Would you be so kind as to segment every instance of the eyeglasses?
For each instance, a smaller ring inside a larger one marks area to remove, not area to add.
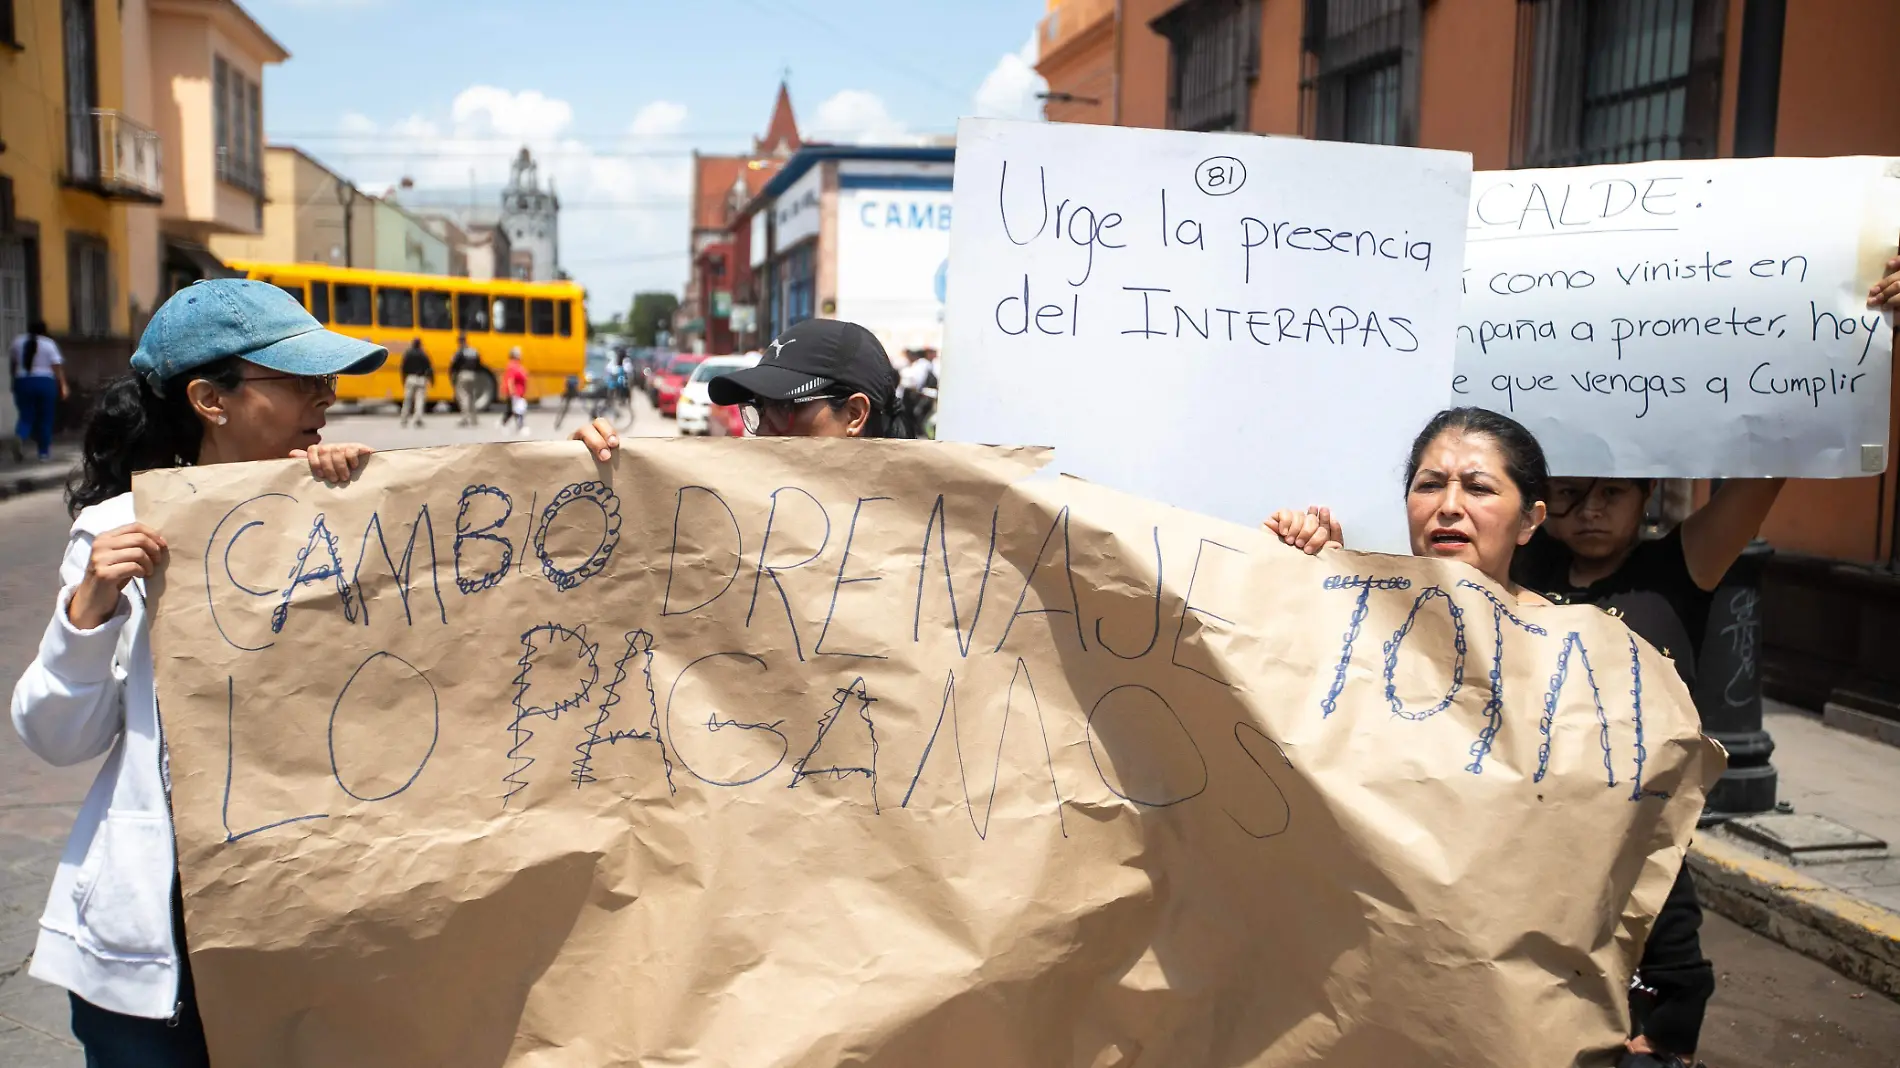
[[[312,375],[280,374],[241,375],[240,380],[246,382],[276,380],[287,380],[295,382],[302,393],[311,396],[333,395],[336,391],[339,379],[338,374]]]
[[[801,406],[822,402],[833,404],[841,403],[845,398],[825,395],[793,400],[757,400],[740,405],[742,422],[747,434],[753,436],[783,436],[790,430],[797,417],[797,413]]]

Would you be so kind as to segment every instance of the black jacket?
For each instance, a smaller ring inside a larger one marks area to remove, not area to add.
[[[467,372],[480,371],[482,367],[478,352],[471,346],[465,346],[457,350],[451,359],[449,370],[451,375]]]
[[[412,347],[404,351],[401,364],[401,373],[406,378],[412,376],[424,376],[433,381],[435,373],[433,366],[425,351],[419,348]]]

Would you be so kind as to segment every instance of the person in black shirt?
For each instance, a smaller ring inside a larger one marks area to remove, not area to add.
[[[1760,528],[1786,480],[1778,479],[1733,480],[1723,483],[1709,502],[1660,540],[1641,539],[1642,512],[1652,486],[1648,480],[1553,477],[1550,515],[1542,530],[1515,562],[1514,578],[1561,603],[1590,603],[1615,611],[1637,634],[1674,659],[1685,681],[1691,683],[1714,588]]]
[[[1645,479],[1552,478],[1550,516],[1513,564],[1514,579],[1560,603],[1590,603],[1617,614],[1632,631],[1672,659],[1685,683],[1692,688],[1714,588],[1760,528],[1785,482],[1781,479],[1726,481],[1706,505],[1661,539],[1641,539],[1644,506],[1653,485]],[[1700,910],[1686,866],[1680,873],[1666,904],[1648,944],[1631,992],[1631,1009],[1636,1031],[1630,1049],[1670,1064],[1670,1057],[1692,1057],[1714,981],[1713,968],[1699,951]]]
[[[471,427],[476,425],[477,408],[490,399],[484,395],[482,378],[485,373],[477,350],[469,344],[466,332],[458,335],[458,347],[449,364],[450,378],[460,412],[458,426]],[[492,383],[486,392],[492,394]]]
[[[404,385],[401,425],[413,424],[420,428],[428,405],[427,394],[434,381],[435,370],[418,337],[414,339],[402,356],[400,369]]]

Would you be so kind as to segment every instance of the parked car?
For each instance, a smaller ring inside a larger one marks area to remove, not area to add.
[[[713,436],[747,437],[741,406],[734,405],[714,405],[711,419]]]
[[[706,359],[695,368],[683,387],[677,400],[676,413],[680,434],[685,435],[709,436],[715,433],[714,422],[718,422],[722,431],[729,425],[723,415],[715,415],[709,396],[709,383],[711,379],[725,373],[756,365],[760,359],[756,356],[725,356]]]
[[[662,371],[656,373],[653,380],[653,402],[662,416],[670,417],[676,414],[679,397],[687,379],[698,365],[705,359],[702,355],[676,355]]]

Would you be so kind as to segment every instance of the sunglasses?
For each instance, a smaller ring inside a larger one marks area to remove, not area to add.
[[[795,400],[756,400],[740,405],[742,422],[747,434],[751,436],[761,436],[781,434],[793,425],[802,406],[823,402],[836,405],[849,398],[830,395],[819,395]]]
[[[280,374],[241,375],[240,380],[246,382],[278,380],[286,380],[295,382],[302,393],[309,396],[318,396],[333,395],[336,391],[339,379],[338,374],[312,375]]]

